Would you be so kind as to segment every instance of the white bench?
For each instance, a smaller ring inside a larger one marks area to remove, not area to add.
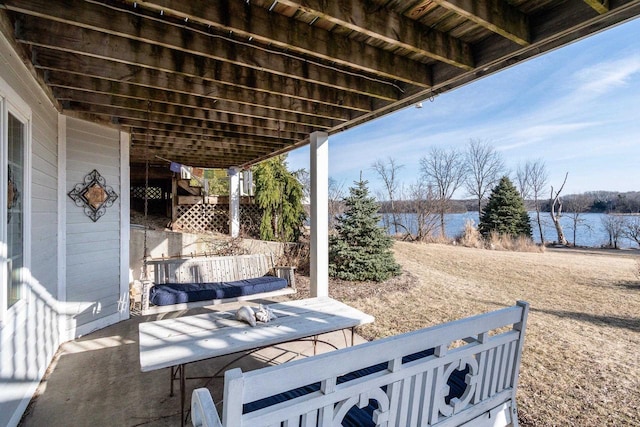
[[[363,416],[373,426],[454,426],[465,425],[496,426],[517,425],[516,391],[528,309],[528,303],[518,302],[515,306],[480,315],[299,360],[244,373],[236,368],[225,372],[221,420],[208,389],[195,389],[192,395],[192,420],[195,427],[288,426],[340,426],[348,412],[352,425],[366,425]]]
[[[222,256],[215,256],[184,258],[176,258],[147,261],[147,265],[153,267],[153,280],[142,280],[141,310],[143,315],[148,314],[179,310],[227,302],[271,297],[281,295],[296,293],[295,284],[294,267],[282,266],[276,266],[272,254],[252,254],[250,255]],[[265,277],[268,273],[287,281],[287,286],[282,289],[248,295],[201,300],[192,302],[158,306],[150,306],[150,299],[151,288],[156,285],[173,284],[182,284],[186,285],[195,284],[229,282],[238,282],[248,279],[255,279]]]

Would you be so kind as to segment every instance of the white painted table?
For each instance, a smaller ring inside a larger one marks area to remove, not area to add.
[[[165,368],[171,368],[171,391],[173,394],[173,381],[177,372],[180,376],[182,423],[184,423],[185,378],[185,364],[239,352],[257,349],[339,330],[351,328],[353,345],[353,327],[373,322],[374,317],[333,299],[327,297],[298,300],[268,305],[278,318],[268,323],[259,323],[254,327],[235,319],[234,312],[219,312],[196,315],[143,323],[139,325],[139,345],[141,370],[145,372]]]

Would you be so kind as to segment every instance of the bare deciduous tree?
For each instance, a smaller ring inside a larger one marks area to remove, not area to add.
[[[620,238],[623,234],[624,226],[624,220],[622,216],[619,215],[607,214],[602,217],[602,223],[605,230],[608,234],[609,238],[609,246],[613,248],[618,249],[618,242]]]
[[[432,237],[438,223],[438,216],[435,212],[435,203],[432,188],[423,181],[418,180],[417,182],[409,186],[408,191],[407,204],[408,218],[404,221],[402,226],[406,231],[406,236],[412,240],[419,241],[425,241]]]
[[[303,190],[303,195],[307,202],[310,198],[311,187],[310,174],[307,169],[302,168],[292,173],[298,180],[302,184]]]
[[[489,143],[478,140],[471,140],[467,146],[464,155],[465,155],[466,177],[465,184],[468,192],[477,199],[479,216],[481,215],[482,203],[486,196],[497,183],[504,174],[505,166],[501,156]]]
[[[589,228],[588,224],[586,224],[583,215],[591,205],[590,200],[585,194],[578,194],[567,197],[564,203],[565,211],[572,222],[571,227],[573,235],[573,246],[576,246],[576,242],[577,228],[581,226]]]
[[[372,168],[383,182],[385,187],[390,205],[392,220],[394,227],[394,233],[398,234],[398,221],[395,203],[398,187],[397,174],[400,169],[404,167],[404,165],[397,164],[394,158],[388,157],[386,162],[379,159],[373,163]]]
[[[534,202],[534,208],[536,212],[536,220],[540,237],[541,245],[545,243],[542,224],[540,200],[543,196],[543,192],[548,183],[548,175],[544,161],[541,158],[534,161],[528,161],[523,165],[519,165],[516,171],[516,180],[520,193],[524,200],[533,198]]]
[[[335,230],[336,218],[342,214],[344,209],[342,201],[345,195],[344,186],[344,182],[339,182],[329,176],[328,202],[329,224],[329,230]]]
[[[516,170],[514,180],[516,184],[521,197],[526,201],[526,200],[531,198],[531,191],[530,180],[529,175],[531,168],[530,169],[531,162],[527,162],[524,164],[519,164]]]
[[[623,228],[623,235],[629,239],[635,241],[640,248],[640,216],[632,216],[634,217],[629,217],[624,221]]]
[[[456,190],[461,186],[464,181],[465,175],[464,158],[460,151],[453,149],[447,150],[432,146],[427,155],[420,160],[422,174],[427,183],[431,186],[436,204],[436,210],[440,217],[440,228],[442,237],[446,237],[445,228],[445,215],[449,209],[451,200]]]
[[[554,193],[554,189],[551,185],[551,195],[550,200],[551,212],[550,212],[552,220],[556,229],[558,241],[558,244],[563,245],[567,245],[568,243],[564,234],[562,227],[560,223],[560,218],[562,215],[563,204],[560,195],[563,188],[566,183],[568,176],[568,171],[565,176],[564,180],[561,186],[558,191]]]

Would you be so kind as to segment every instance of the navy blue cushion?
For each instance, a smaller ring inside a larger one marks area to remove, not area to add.
[[[283,289],[287,287],[287,280],[272,276],[264,276],[262,277],[230,282],[202,283],[191,283],[187,284],[171,283],[156,285],[151,288],[150,295],[150,302],[158,306],[209,300],[229,298],[251,295]]]
[[[277,395],[251,402],[243,405],[243,413],[248,413],[311,393],[315,392],[320,390],[320,383],[315,383],[281,393]],[[374,400],[366,407],[361,409],[355,406],[350,409],[342,421],[342,427],[374,427],[375,423],[372,420],[373,413],[377,408],[377,404]],[[468,372],[468,368],[462,371],[455,370],[449,378],[447,383],[451,390],[444,400],[448,404],[451,398],[462,396],[466,387],[465,376]],[[346,382],[387,369],[388,363],[384,362],[379,364],[358,370],[338,377],[337,382],[339,384]],[[404,356],[402,360],[403,364],[433,355],[434,349],[428,349],[410,355]],[[386,386],[381,388],[386,392]]]

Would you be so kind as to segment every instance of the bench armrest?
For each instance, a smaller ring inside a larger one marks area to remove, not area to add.
[[[282,278],[286,280],[292,289],[296,289],[295,282],[295,267],[291,266],[276,266],[274,268],[276,277]]]
[[[143,313],[143,315],[145,311],[149,309],[150,290],[154,283],[150,280],[141,280],[142,284],[141,307],[141,309]]]
[[[207,388],[198,388],[193,391],[191,402],[191,413],[192,423],[194,427],[223,427],[220,418],[210,394]]]

